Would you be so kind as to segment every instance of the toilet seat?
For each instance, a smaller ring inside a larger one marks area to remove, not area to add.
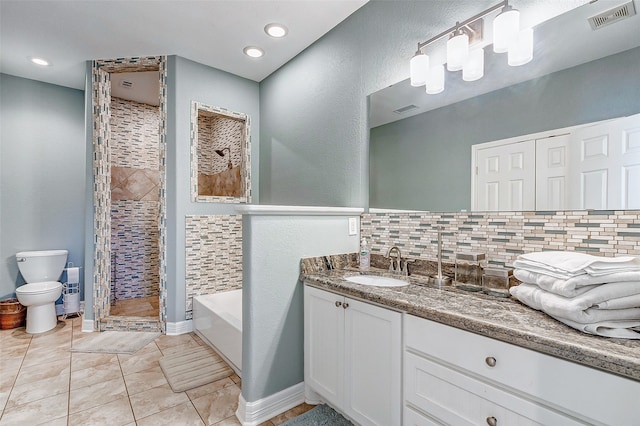
[[[56,290],[63,285],[59,282],[55,281],[48,281],[44,282],[40,282],[24,284],[16,289],[16,293],[20,292],[21,294],[30,295],[35,295],[45,293]]]

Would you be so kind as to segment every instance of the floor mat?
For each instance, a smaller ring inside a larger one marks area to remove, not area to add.
[[[159,362],[163,372],[173,391],[180,392],[210,383],[232,375],[234,374],[233,370],[222,360],[218,354],[208,347],[203,346],[195,350],[191,347],[187,347],[183,351],[163,357]]]

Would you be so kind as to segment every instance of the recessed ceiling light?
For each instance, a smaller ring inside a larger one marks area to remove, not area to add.
[[[51,66],[51,63],[45,59],[37,57],[29,57],[29,60],[34,64],[41,66]]]
[[[281,38],[287,35],[288,31],[286,27],[283,25],[275,23],[271,23],[267,25],[266,25],[264,29],[267,34],[272,37],[277,38]]]
[[[264,55],[264,51],[260,48],[251,46],[248,46],[243,49],[243,51],[246,55],[251,57],[254,58],[258,58],[263,56]]]

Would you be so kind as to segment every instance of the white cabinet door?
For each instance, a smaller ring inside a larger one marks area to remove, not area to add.
[[[304,289],[305,321],[305,386],[362,426],[401,426],[402,406],[402,371],[401,367],[402,353],[402,314],[305,285]]]
[[[524,141],[480,149],[477,152],[476,164],[477,168],[476,184],[477,186],[475,210],[487,211],[504,210],[518,211],[535,209],[535,140]]]
[[[304,291],[304,328],[305,384],[310,387],[330,404],[336,406],[342,406],[343,394],[344,360],[344,314],[342,306],[344,298],[332,293],[305,286]]]
[[[535,190],[536,196],[536,210],[562,210],[569,209],[569,193],[568,189],[569,179],[569,160],[570,138],[570,134],[565,134],[536,140],[535,150],[536,154],[536,186]]]
[[[572,133],[572,152],[570,157],[571,177],[571,208],[582,209],[631,209],[640,208],[640,114],[578,129]]]
[[[364,425],[395,426],[400,424],[402,406],[401,389],[401,358],[402,354],[401,339],[401,314],[396,312],[347,298],[345,303],[345,412],[359,424]]]

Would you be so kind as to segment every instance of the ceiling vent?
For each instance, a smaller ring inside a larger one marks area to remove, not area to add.
[[[395,110],[392,112],[399,114],[403,114],[413,110],[420,108],[417,106],[412,104]]]
[[[128,89],[132,89],[133,87],[133,82],[125,80],[123,80],[120,82],[120,86],[123,88]]]
[[[622,5],[615,7],[590,18],[588,20],[592,30],[596,30],[624,19],[635,15],[636,13],[633,1],[630,1]]]

